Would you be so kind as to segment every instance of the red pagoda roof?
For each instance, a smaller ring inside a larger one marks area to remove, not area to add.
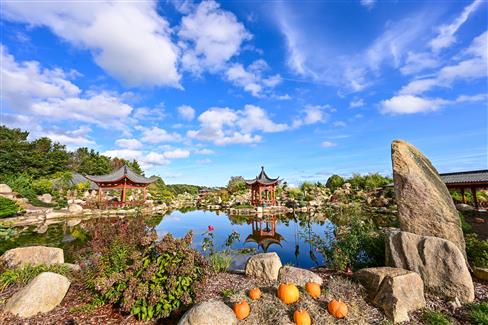
[[[96,183],[110,183],[117,182],[126,178],[134,183],[143,184],[150,184],[157,181],[157,177],[146,178],[146,177],[139,175],[132,170],[126,165],[125,165],[110,174],[104,175],[86,175],[85,177],[90,180]]]
[[[246,184],[248,185],[252,185],[256,183],[258,183],[264,185],[270,185],[277,184],[279,181],[279,177],[277,178],[272,178],[268,177],[268,176],[264,170],[264,168],[262,165],[260,174],[254,179],[249,180],[245,180]]]

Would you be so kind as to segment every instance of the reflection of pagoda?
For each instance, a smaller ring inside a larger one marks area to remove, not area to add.
[[[250,222],[252,226],[252,233],[246,238],[246,242],[254,242],[258,244],[258,247],[262,248],[264,252],[267,252],[269,248],[272,244],[277,244],[281,246],[281,241],[284,240],[283,236],[276,232],[276,217],[272,217],[268,220],[260,219],[255,219]]]

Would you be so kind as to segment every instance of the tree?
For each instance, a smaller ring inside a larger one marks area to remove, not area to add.
[[[326,183],[326,187],[328,187],[331,191],[335,191],[338,188],[342,186],[345,182],[343,178],[341,176],[337,175],[333,175],[329,177]]]
[[[74,171],[82,174],[95,175],[101,175],[110,173],[112,171],[110,158],[100,154],[92,149],[90,151],[87,147],[82,147],[77,149],[71,156],[70,164],[70,168]]]
[[[242,192],[246,190],[246,186],[245,179],[241,176],[232,176],[229,181],[227,185],[227,190],[231,193]]]
[[[0,126],[0,174],[12,174],[24,171],[26,167],[30,165],[30,157],[29,153],[30,149],[30,145],[27,139],[29,133],[22,131],[19,129],[10,129],[5,126]]]

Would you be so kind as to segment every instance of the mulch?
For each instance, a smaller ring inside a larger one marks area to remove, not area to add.
[[[137,321],[134,317],[124,314],[109,305],[98,307],[90,311],[78,310],[90,302],[90,295],[84,287],[80,278],[74,278],[71,286],[62,303],[49,313],[39,314],[27,320],[19,318],[10,314],[0,312],[0,324],[33,324],[37,325],[54,324],[66,325],[87,324],[153,324],[176,325],[182,313],[175,315],[170,319],[148,322]],[[322,324],[348,324],[352,322],[341,321],[337,322],[324,312],[326,308],[326,300],[334,296],[344,297],[351,300],[351,315],[355,317],[354,324],[380,324],[384,319],[383,314],[375,307],[363,301],[364,294],[350,281],[347,275],[323,269],[316,269],[315,272],[323,278],[325,288],[324,297],[318,301],[304,299],[300,302],[310,309],[312,315]],[[238,273],[219,273],[211,277],[204,292],[196,298],[198,302],[214,298],[222,299],[229,304],[245,296],[248,289],[258,286],[264,289],[263,303],[253,305],[255,309],[266,309],[268,313],[274,313],[277,318],[282,309],[285,315],[290,318],[293,311],[283,309],[283,305],[274,297],[274,289],[278,283],[259,281]],[[454,311],[448,302],[427,294],[426,299],[428,308],[441,311],[452,318],[454,324],[469,324],[466,307],[459,308]],[[488,300],[488,284],[474,280],[476,301]],[[5,301],[20,288],[10,288],[0,293],[0,309]],[[412,313],[410,322],[405,324],[422,324],[422,310]],[[252,319],[239,323],[243,325],[260,324],[279,324],[264,322],[262,318],[253,323]],[[276,305],[280,308],[272,308]]]

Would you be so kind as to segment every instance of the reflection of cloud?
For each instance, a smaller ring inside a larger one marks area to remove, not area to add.
[[[164,220],[175,221],[181,221],[181,217],[178,215],[169,215],[165,217]]]

